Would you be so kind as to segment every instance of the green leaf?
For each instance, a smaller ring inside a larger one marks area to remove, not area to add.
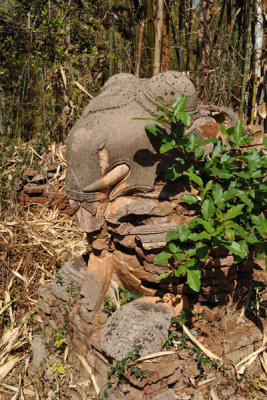
[[[190,235],[189,234],[189,239],[195,241],[203,240],[204,239],[209,239],[207,240],[211,239],[211,235],[209,234],[205,231],[204,231],[200,233],[194,233]]]
[[[229,200],[237,196],[239,192],[239,189],[233,188],[228,189],[230,190],[225,191],[222,197],[222,198],[224,202]]]
[[[223,216],[223,215],[220,209],[216,208],[218,209],[215,209],[215,212],[218,219],[221,220]]]
[[[220,184],[216,184],[213,188],[212,191],[212,195],[215,203],[216,205],[217,201],[221,200],[223,196],[223,190]]]
[[[206,185],[204,190],[205,194],[210,190],[212,189],[213,185],[213,180],[209,180],[211,181],[208,181]]]
[[[187,240],[190,233],[182,224],[178,224],[177,229],[178,235],[179,233],[179,238],[180,242],[185,242]]]
[[[178,268],[179,269],[174,269],[174,273],[176,277],[178,277],[185,273],[186,269],[185,264],[181,264]]]
[[[250,178],[250,174],[248,172],[242,171],[238,173],[238,177],[244,178],[245,179],[249,179]]]
[[[265,217],[260,216],[259,217],[258,222],[259,220],[259,227],[257,224],[256,228],[259,233],[264,236],[266,236],[267,234],[267,219],[263,218]]]
[[[205,262],[208,256],[208,251],[209,249],[207,245],[201,242],[198,242],[196,246],[196,256],[200,261]]]
[[[246,239],[248,236],[248,234],[246,230],[241,226],[237,224],[236,224],[234,228],[235,234],[239,236],[244,239]]]
[[[264,137],[263,139],[263,143],[266,150],[267,148],[267,137]],[[265,258],[265,260],[266,260],[266,259]]]
[[[185,173],[189,178],[189,179],[198,184],[198,186],[203,187],[203,182],[201,178],[199,176],[192,172],[185,172]]]
[[[187,152],[193,152],[197,146],[199,141],[198,136],[195,134],[191,134],[189,135],[185,135],[184,138],[187,139],[187,144],[185,146]]]
[[[215,209],[213,202],[211,199],[207,199],[203,201],[201,208],[201,210],[203,217],[206,221],[212,217],[214,215]]]
[[[168,246],[170,251],[172,252],[170,253],[176,253],[180,250],[179,246],[176,246],[176,244],[172,242],[168,244],[170,245]]]
[[[187,280],[188,284],[193,291],[198,292],[199,292],[201,285],[201,270],[198,268],[194,268],[196,269],[188,269],[187,272]]]
[[[231,219],[232,219],[239,215],[243,213],[242,210],[244,208],[245,204],[240,204],[236,206],[235,206],[228,210],[225,217],[224,218],[225,221]]]
[[[260,155],[258,150],[254,148],[246,152],[244,157],[247,162],[248,166],[249,174],[251,175],[253,171],[254,171],[257,169],[261,166],[261,160]]]
[[[198,146],[201,147],[205,146],[211,143],[218,143],[219,139],[217,138],[210,138],[200,141]]]
[[[190,114],[187,112],[180,112],[176,114],[177,119],[181,120],[184,125],[188,127],[189,125],[190,127],[191,119]]]
[[[195,196],[190,194],[186,194],[179,197],[179,200],[191,205],[194,204],[198,203],[199,201],[199,199]]]
[[[220,128],[221,132],[225,134],[227,137],[228,135],[227,129],[224,124],[221,124]]]
[[[218,157],[221,152],[221,142],[219,141],[216,145],[211,155],[211,159],[213,160],[217,157]]]
[[[158,125],[152,124],[148,124],[144,126],[145,130],[151,133],[155,136],[162,138],[162,139],[168,137],[168,134],[166,130]]]
[[[196,159],[197,159],[203,156],[204,152],[204,148],[202,147],[198,148],[195,152],[195,155]]]
[[[188,268],[194,267],[196,264],[196,259],[194,258],[191,258],[187,259],[185,266]]]
[[[173,109],[175,117],[179,112],[183,112],[184,111],[186,106],[187,100],[188,97],[183,94],[180,95],[180,96],[176,98],[176,99],[172,105],[172,109]]]
[[[233,132],[233,136],[235,140],[237,145],[239,146],[240,139],[242,138],[243,132],[243,127],[241,121],[239,120],[235,126]]]
[[[190,257],[194,257],[196,254],[196,248],[191,248],[185,251],[185,253],[186,255]]]
[[[232,243],[235,239],[235,234],[233,230],[228,228],[226,229],[225,230],[225,234],[227,238],[229,241],[230,242]]]
[[[161,111],[166,115],[168,119],[174,123],[176,122],[176,120],[172,112],[165,108],[162,108]]]
[[[252,172],[251,177],[255,179],[257,179],[265,176],[265,173],[262,172],[264,171],[260,169],[258,170],[254,170],[256,171]]]
[[[175,141],[173,140],[167,143],[163,143],[160,148],[159,150],[160,154],[164,154],[169,151],[175,148],[176,147],[175,145]]]
[[[172,271],[170,271],[165,273],[164,273],[156,277],[156,280],[160,280],[168,278]]]
[[[237,242],[233,241],[230,245],[225,244],[225,247],[235,255],[239,256],[242,260],[243,259],[246,257],[248,250],[248,248],[246,242],[244,241]]]
[[[213,164],[211,170],[214,176],[220,177],[218,178],[222,179],[228,179],[232,178],[232,174],[225,168],[224,167],[220,168],[219,168],[214,165]]]
[[[254,204],[250,199],[247,193],[248,192],[246,192],[239,190],[237,194],[237,197],[239,197],[241,201],[247,205],[248,209],[248,211],[252,210],[254,206]]]
[[[165,116],[163,115],[157,115],[155,119],[156,121],[161,123],[164,124],[168,121],[167,120]]]
[[[194,229],[196,227],[200,225],[202,225],[208,233],[210,233],[214,232],[214,228],[212,224],[210,222],[206,221],[203,219],[199,217],[195,218],[189,222],[188,226],[190,229]]]
[[[178,232],[174,231],[168,231],[168,232],[166,236],[166,241],[168,242],[173,241],[179,239],[179,235]]]
[[[178,261],[184,261],[186,259],[186,255],[183,253],[177,253],[176,252],[175,257],[177,260]]]
[[[156,255],[153,261],[154,264],[159,264],[167,262],[173,255],[170,253],[164,251]]]

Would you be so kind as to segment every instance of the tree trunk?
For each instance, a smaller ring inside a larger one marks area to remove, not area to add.
[[[157,12],[155,22],[155,43],[154,64],[154,68],[153,75],[155,75],[159,73],[161,69],[161,56],[162,44],[163,32],[164,12],[164,0],[158,0],[157,5]]]

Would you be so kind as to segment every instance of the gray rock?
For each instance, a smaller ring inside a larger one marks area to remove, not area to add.
[[[167,340],[169,327],[171,322],[172,313],[169,307],[163,303],[156,303],[154,298],[146,298],[136,300],[126,305],[115,312],[107,321],[101,333],[101,346],[107,355],[119,360],[125,357],[130,352],[134,350],[136,346],[140,346],[140,355],[143,356],[160,351]]]
[[[88,256],[83,255],[83,256],[76,257],[66,262],[59,271],[53,284],[52,289],[53,294],[59,299],[66,301],[73,301],[75,297],[79,293],[85,279],[88,260]]]
[[[35,369],[39,369],[42,367],[42,363],[47,355],[47,354],[44,342],[42,337],[40,336],[35,336],[32,343],[33,358],[32,362],[33,366]]]

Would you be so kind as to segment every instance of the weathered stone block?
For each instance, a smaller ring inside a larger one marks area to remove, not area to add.
[[[170,308],[164,303],[155,303],[162,300],[155,298],[149,300],[144,298],[136,300],[117,310],[107,321],[104,328],[101,333],[101,346],[107,355],[119,360],[125,357],[130,352],[134,350],[136,346],[140,346],[140,354],[143,356],[160,351],[167,340],[169,327],[171,322],[172,312]]]

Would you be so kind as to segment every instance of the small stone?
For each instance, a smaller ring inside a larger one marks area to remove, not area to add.
[[[224,309],[222,308],[217,307],[215,308],[210,308],[207,306],[203,306],[202,308],[202,312],[204,317],[207,321],[212,322],[216,321],[222,318],[224,311]]]
[[[172,316],[172,310],[164,303],[156,303],[161,299],[155,298],[148,299],[143,298],[134,301],[117,310],[107,321],[101,334],[101,346],[105,353],[113,358],[120,360],[135,349],[136,346],[140,346],[140,355],[143,356],[161,351],[161,350],[167,339]]]

